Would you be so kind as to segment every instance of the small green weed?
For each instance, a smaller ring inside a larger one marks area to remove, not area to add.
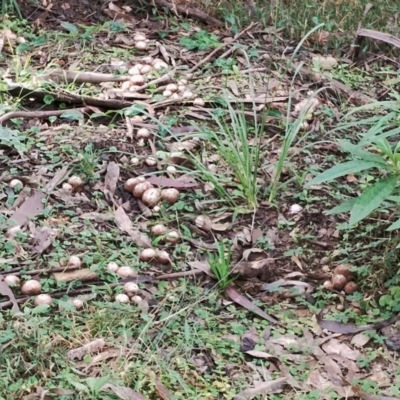
[[[391,142],[390,139],[400,135],[400,129],[398,125],[398,102],[391,102],[379,102],[358,108],[347,115],[347,117],[358,111],[373,109],[377,112],[383,112],[387,115],[373,117],[359,121],[343,124],[334,130],[348,128],[362,128],[367,125],[371,127],[362,137],[358,144],[354,144],[345,139],[339,139],[338,142],[344,152],[349,153],[353,159],[339,164],[319,174],[305,185],[306,188],[323,183],[330,182],[337,178],[356,173],[361,173],[365,176],[369,170],[378,170],[379,174],[371,175],[372,179],[365,179],[365,187],[361,195],[356,198],[352,198],[330,210],[327,214],[350,212],[349,227],[353,226],[364,219],[384,204],[388,206],[395,204],[397,207],[400,202],[400,195],[397,184],[400,176],[400,141]],[[400,219],[389,226],[388,230],[400,229]]]
[[[223,290],[227,288],[236,278],[231,275],[232,272],[231,267],[231,252],[230,248],[226,248],[226,243],[222,241],[218,243],[218,250],[216,254],[212,253],[208,253],[208,261],[211,270],[217,279],[219,287]]]
[[[180,44],[189,50],[200,50],[198,51],[206,50],[213,47],[216,47],[221,44],[218,39],[216,35],[208,33],[207,31],[201,30],[195,33],[192,37],[183,36],[180,40]]]

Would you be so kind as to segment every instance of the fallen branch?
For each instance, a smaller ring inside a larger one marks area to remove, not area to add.
[[[105,82],[118,82],[129,81],[131,77],[129,76],[119,76],[112,74],[107,74],[92,72],[76,72],[64,70],[55,70],[46,75],[38,77],[41,80],[48,81],[52,81],[56,83],[71,83],[80,84],[84,83],[99,84]]]
[[[73,112],[79,111],[83,113],[91,111],[89,107],[83,107],[82,108],[68,109],[59,110],[43,111],[15,111],[7,113],[0,117],[0,124],[10,119],[15,118],[47,118],[53,116],[59,116],[67,112],[75,111]]]
[[[225,24],[223,22],[210,16],[206,13],[198,9],[193,7],[183,6],[178,5],[174,2],[175,3],[170,3],[165,0],[154,0],[155,4],[160,7],[164,7],[170,10],[176,14],[180,14],[188,17],[197,19],[209,25],[222,26]]]

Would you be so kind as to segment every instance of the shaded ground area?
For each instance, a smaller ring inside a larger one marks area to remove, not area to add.
[[[397,55],[390,42],[377,48],[375,40],[363,38],[364,50],[354,54],[350,49],[356,39],[319,29],[300,46],[279,36],[279,30],[253,23],[233,34],[227,29],[215,30],[173,17],[143,20],[118,4],[102,10],[94,4],[64,2],[45,15],[32,27],[8,20],[3,35],[1,59],[2,92],[0,143],[1,214],[2,226],[1,249],[0,392],[5,398],[26,399],[284,399],[357,398],[377,400],[400,395],[397,355],[398,239],[385,230],[397,215],[390,203],[350,230],[348,209],[334,215],[326,212],[346,200],[354,198],[380,174],[361,175],[350,171],[331,184],[305,185],[318,173],[349,158],[337,139],[356,142],[377,126],[373,116],[386,115],[385,131],[397,128],[398,114],[394,107],[398,86]],[[394,109],[358,109],[378,100],[388,102]],[[28,290],[26,284],[33,280],[42,287]],[[73,20],[72,9],[81,15]]]

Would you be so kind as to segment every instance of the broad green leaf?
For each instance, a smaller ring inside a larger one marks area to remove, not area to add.
[[[366,217],[380,206],[385,199],[390,195],[396,186],[398,180],[398,176],[390,176],[379,181],[374,184],[366,189],[357,200],[351,212],[349,222],[350,226],[355,224],[360,221]]]
[[[340,164],[333,167],[323,172],[315,177],[309,182],[305,186],[306,188],[320,183],[329,182],[339,177],[353,173],[355,173],[373,168],[380,168],[383,166],[379,163],[374,162],[359,160],[361,161],[351,161]]]
[[[357,200],[357,198],[353,198],[343,203],[336,206],[330,210],[326,212],[326,215],[330,215],[348,212],[352,210],[353,207]]]
[[[64,112],[61,116],[61,118],[64,118],[73,121],[83,120],[84,116],[82,112],[75,110],[71,110]]]
[[[370,161],[379,163],[383,165],[387,164],[386,160],[378,154],[374,154],[362,149],[359,145],[355,145],[350,142],[347,140],[343,139],[339,139],[338,142],[342,149],[347,152],[366,161]]]
[[[74,25],[68,22],[62,22],[61,25],[61,27],[70,33],[76,33],[78,32],[78,28]]]
[[[400,219],[399,219],[396,221],[387,228],[387,231],[391,231],[395,230],[400,229]]]

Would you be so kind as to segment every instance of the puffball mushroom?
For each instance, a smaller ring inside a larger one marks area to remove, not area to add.
[[[134,277],[137,275],[136,272],[131,267],[127,266],[123,266],[118,269],[116,273],[122,278],[124,279],[130,277]]]
[[[157,251],[156,256],[156,260],[162,264],[166,264],[170,263],[170,258],[168,252],[167,252],[163,250],[161,251]]]
[[[194,98],[193,105],[197,106],[201,106],[201,107],[205,106],[205,101],[201,98],[196,98],[195,100]]]
[[[148,157],[145,161],[145,163],[149,166],[155,166],[157,163],[156,159],[153,157],[152,156]]]
[[[141,116],[137,115],[134,116],[130,118],[131,122],[136,122],[141,123],[143,122],[143,118]]]
[[[174,83],[172,83],[168,84],[165,88],[165,90],[171,91],[172,92],[176,92],[178,90],[178,86]]]
[[[171,204],[174,204],[178,199],[179,195],[179,191],[175,188],[169,188],[165,189],[162,189],[161,194],[161,198]]]
[[[116,273],[118,271],[119,267],[117,263],[113,262],[109,262],[107,265],[107,270],[112,273]]]
[[[158,213],[161,209],[159,205],[157,205],[153,207],[153,213]]]
[[[129,303],[130,299],[129,298],[126,294],[124,294],[120,293],[122,294],[117,294],[115,297],[115,301],[121,303]]]
[[[143,300],[141,296],[135,295],[136,296],[132,296],[131,299],[132,302],[138,304]]]
[[[151,65],[142,65],[144,66],[140,69],[140,73],[142,74],[146,74],[152,71],[152,69],[153,69]]]
[[[32,280],[28,280],[22,285],[21,289],[21,293],[25,295],[35,295],[39,294],[42,288],[42,287],[41,283],[35,280],[31,279]]]
[[[349,279],[352,274],[351,271],[352,265],[350,264],[341,264],[337,266],[336,266],[334,270],[334,274],[336,274],[345,276],[347,280]]]
[[[139,254],[139,257],[141,261],[146,261],[146,262],[150,261],[156,257],[156,252],[154,249],[150,248],[145,248],[147,249],[143,249]]]
[[[136,136],[138,138],[147,139],[151,136],[150,131],[146,128],[141,128],[137,131]]]
[[[125,190],[132,193],[134,188],[140,183],[146,182],[144,177],[136,177],[134,178],[130,178],[125,182],[124,187]]]
[[[130,79],[130,80],[133,85],[137,85],[140,86],[144,84],[145,82],[145,80],[143,76],[141,75],[132,75]]]
[[[175,166],[169,166],[166,168],[166,172],[172,174],[176,173],[176,171],[177,171]]]
[[[12,179],[9,183],[9,187],[13,189],[18,188],[20,188],[20,190],[23,186],[23,184],[21,180],[17,179]]]
[[[68,263],[68,266],[76,268],[80,268],[82,264],[82,263],[81,259],[77,256],[70,256]]]
[[[290,206],[289,213],[290,214],[292,215],[300,213],[303,209],[303,207],[297,204],[294,204]]]
[[[356,291],[358,290],[358,285],[354,282],[348,282],[344,287],[343,289],[346,294],[351,295]]]
[[[41,294],[37,296],[36,296],[34,300],[34,304],[35,306],[42,305],[46,305],[50,306],[52,304],[52,300],[53,301],[51,296],[47,294]]]
[[[178,85],[178,89],[181,93],[182,92],[186,91],[186,86],[184,85]]]
[[[146,40],[146,36],[142,33],[136,33],[133,38],[134,41],[137,42],[144,41]]]
[[[168,68],[168,64],[161,60],[155,60],[153,63],[153,68],[156,70],[166,69]]]
[[[69,183],[65,183],[62,185],[62,189],[69,192],[72,191],[73,187]]]
[[[139,41],[135,43],[135,48],[138,50],[146,50],[148,47],[147,43],[144,41]]]
[[[332,276],[332,284],[334,289],[338,290],[342,290],[344,286],[345,286],[347,282],[347,278],[344,275],[338,274]]]
[[[185,79],[181,79],[178,81],[178,85],[186,86],[188,83],[189,82]]]
[[[140,161],[139,160],[137,157],[132,157],[130,160],[130,164],[135,166],[139,164]]]
[[[142,58],[142,63],[147,64],[152,64],[154,61],[153,57],[149,56],[146,56]]]
[[[178,242],[180,238],[180,233],[176,230],[172,230],[168,232],[167,233],[164,238],[164,241],[170,243],[174,244]]]
[[[157,188],[150,188],[143,193],[142,198],[142,202],[146,205],[150,207],[153,207],[159,203],[161,199],[161,190]]]
[[[82,179],[78,176],[73,175],[68,179],[68,183],[74,188],[81,186],[83,183]]]
[[[165,225],[161,224],[157,224],[153,226],[151,230],[152,234],[157,235],[157,236],[165,234],[167,231],[167,227]]]
[[[171,97],[173,93],[171,92],[173,91],[168,90],[164,90],[163,93],[162,93],[164,97]]]
[[[332,289],[333,291],[333,285],[332,281],[328,280],[327,280],[323,283],[323,287],[326,289],[331,291]]]
[[[136,185],[133,190],[132,193],[135,198],[141,198],[146,190],[147,190],[153,187],[151,183],[147,181],[145,181]]]
[[[121,88],[122,90],[127,91],[128,91],[132,83],[131,81],[124,81],[123,83],[122,81]]]
[[[84,303],[83,302],[82,300],[78,298],[75,298],[71,300],[71,302],[77,310],[81,309],[82,308]]]
[[[134,282],[126,282],[124,285],[124,292],[128,294],[132,294],[137,292],[139,290],[139,286]]]
[[[20,278],[18,276],[14,275],[10,274],[12,275],[6,275],[4,279],[6,283],[10,286],[19,286],[20,282]]]
[[[193,97],[194,95],[191,91],[187,90],[188,91],[184,91],[182,95],[183,98],[188,98],[188,99]]]

